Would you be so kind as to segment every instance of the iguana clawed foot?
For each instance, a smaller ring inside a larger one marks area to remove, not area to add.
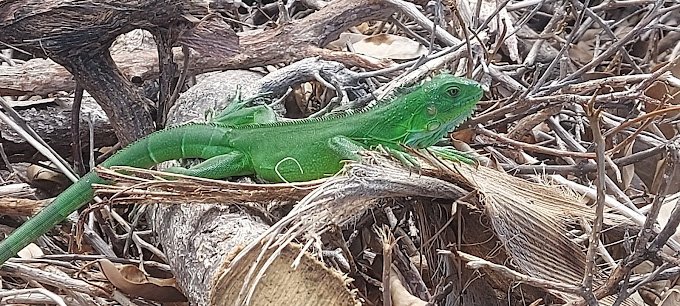
[[[433,146],[428,148],[435,156],[447,160],[469,164],[475,164],[478,162],[469,154],[459,151],[452,147],[443,147]],[[378,145],[377,149],[390,155],[399,161],[403,165],[408,168],[413,169],[420,170],[421,168],[420,164],[417,158],[410,153],[398,150],[386,146]]]
[[[379,151],[385,152],[396,159],[404,166],[410,169],[419,170],[421,169],[420,164],[417,159],[417,158],[410,154],[406,152],[394,149],[387,146],[379,145],[375,148]]]
[[[459,151],[452,147],[447,146],[447,147],[432,146],[427,148],[438,157],[452,161],[456,161],[472,165],[477,163],[477,162],[472,155]]]

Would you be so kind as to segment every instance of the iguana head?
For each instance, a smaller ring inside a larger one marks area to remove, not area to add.
[[[412,114],[404,144],[414,148],[425,148],[433,145],[464,121],[471,115],[476,104],[482,98],[483,92],[481,85],[474,81],[446,74],[442,74],[425,83],[418,89],[419,93],[417,101],[418,105]]]

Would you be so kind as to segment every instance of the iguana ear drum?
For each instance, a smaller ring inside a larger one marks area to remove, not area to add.
[[[441,125],[441,123],[437,121],[430,121],[427,126],[427,130],[430,131],[435,131],[439,129]]]

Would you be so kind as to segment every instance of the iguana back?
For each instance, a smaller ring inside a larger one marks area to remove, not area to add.
[[[304,181],[335,175],[343,165],[338,161],[358,158],[335,147],[331,142],[339,137],[357,144],[353,149],[370,148],[379,145],[395,150],[403,150],[402,145],[407,145],[414,148],[425,148],[433,145],[469,117],[483,93],[479,84],[473,81],[444,74],[440,75],[407,93],[387,103],[383,102],[371,108],[336,116],[292,121],[247,125],[233,128],[228,137],[231,146],[244,149],[255,168],[256,176],[271,182],[285,182]]]

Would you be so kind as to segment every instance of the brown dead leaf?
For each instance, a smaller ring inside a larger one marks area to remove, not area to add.
[[[659,305],[660,306],[671,306],[680,305],[680,290],[676,289],[673,289],[668,292],[663,300]]]
[[[63,183],[63,176],[60,174],[44,167],[37,165],[32,165],[26,168],[26,173],[28,178],[31,182],[40,181],[47,181],[59,184]]]
[[[396,35],[382,33],[377,35],[369,36],[357,42],[352,45],[354,49],[357,53],[381,59],[392,59],[403,60],[414,59],[427,54],[428,50],[424,46],[417,42],[408,38]]]
[[[28,259],[30,259],[40,257],[44,255],[40,247],[33,243],[31,243],[16,254],[21,258]]]
[[[475,133],[473,129],[467,128],[465,129],[457,130],[451,133],[451,135],[454,141],[456,140],[458,141],[470,143],[475,135]]]
[[[326,48],[337,51],[346,51],[347,44],[353,45],[354,43],[358,42],[367,37],[369,37],[369,35],[354,33],[345,32],[340,34],[338,39],[333,41],[326,45]]]
[[[622,186],[624,190],[628,189],[634,177],[635,173],[635,163],[621,167],[620,172],[621,170],[622,180]],[[630,142],[626,147],[624,151],[625,152],[625,156],[629,156],[633,154],[633,152],[634,142]]]
[[[103,272],[110,283],[122,292],[131,296],[140,297],[156,301],[165,302],[187,302],[186,298],[176,287],[175,278],[169,278],[165,279],[148,276],[142,271],[135,266],[131,265],[122,265],[118,267],[108,260],[103,259],[98,261]]]
[[[672,212],[676,205],[680,204],[680,193],[671,194],[667,195],[659,211],[657,219],[658,222],[661,227],[665,227],[669,220]],[[680,238],[680,229],[679,227],[671,237],[671,239],[678,241]],[[668,249],[664,249],[664,251],[670,255],[674,253]]]
[[[670,285],[672,287],[671,281],[667,280],[662,280],[660,281],[656,281],[646,284],[646,290],[640,290],[641,298],[649,305],[659,305],[660,300],[664,297],[664,293]],[[646,261],[633,268],[633,272],[637,274],[646,274],[651,273],[655,270],[655,266],[650,261]]]
[[[35,164],[27,167],[26,170],[26,176],[29,180],[29,183],[33,186],[40,188],[51,193],[54,192],[60,192],[61,189],[64,188],[70,184],[70,181],[63,174],[53,171],[50,169]]]
[[[672,84],[657,80],[645,90],[645,95],[654,99],[674,105],[680,105],[680,87],[674,86]],[[677,134],[677,127],[675,124],[664,122],[658,122],[657,125],[660,131],[669,139],[673,137]],[[680,58],[677,58],[674,67],[670,69],[671,74],[676,78],[680,78]],[[650,112],[655,110],[658,108],[658,104],[646,102],[645,105],[645,111]],[[680,113],[680,112],[668,112],[667,117],[677,117]],[[658,65],[653,68],[653,72],[666,65],[667,61]]]
[[[595,45],[595,40],[597,36],[602,30],[596,29],[587,29],[584,34],[568,51],[569,56],[573,61],[582,65],[590,62],[593,58],[594,49]]]
[[[661,81],[656,81],[645,91],[645,95],[658,100],[663,101],[668,98],[668,102],[674,105],[680,104],[680,88],[671,85]],[[675,63],[675,67],[670,70],[671,74],[677,78],[680,78],[680,58],[678,58]],[[659,69],[667,64],[667,62],[661,63],[653,68],[653,72]],[[654,106],[652,105],[647,105],[647,111],[651,111]]]

